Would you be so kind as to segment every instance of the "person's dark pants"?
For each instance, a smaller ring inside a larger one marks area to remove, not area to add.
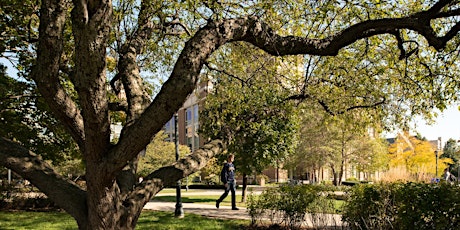
[[[236,197],[235,182],[233,181],[227,183],[227,188],[226,186],[225,191],[217,201],[217,203],[221,203],[228,195],[229,191],[231,191],[232,208],[236,208]]]

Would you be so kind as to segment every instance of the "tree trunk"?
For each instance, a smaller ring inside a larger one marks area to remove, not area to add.
[[[246,173],[243,173],[243,181],[242,194],[242,198],[241,202],[246,202],[247,192],[247,188],[248,178]]]
[[[337,186],[339,182],[338,179],[338,175],[336,174],[338,174],[335,169],[333,164],[330,165],[333,176],[333,185],[336,186]]]
[[[344,172],[344,160],[342,160],[340,166],[339,174],[338,177],[337,186],[341,185],[342,183],[342,179]],[[344,159],[345,155],[344,157],[341,159]]]

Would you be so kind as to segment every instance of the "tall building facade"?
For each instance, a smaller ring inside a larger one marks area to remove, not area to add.
[[[199,112],[204,103],[204,100],[207,94],[213,85],[209,82],[200,83],[193,93],[189,96],[181,108],[177,112],[178,119],[177,123],[178,127],[178,132],[179,144],[188,146],[192,152],[200,147],[204,144],[205,140],[198,133],[200,125],[199,124]],[[166,124],[164,128],[165,133],[167,136],[166,141],[175,141],[175,120],[173,116]]]

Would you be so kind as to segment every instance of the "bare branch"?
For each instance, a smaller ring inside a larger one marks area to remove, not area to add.
[[[374,108],[379,106],[385,103],[386,102],[386,98],[382,98],[382,100],[374,103],[375,104],[361,105],[352,106],[346,109],[346,111],[350,111],[355,109],[359,109]],[[343,111],[342,111],[337,114],[342,114],[345,112]]]
[[[227,71],[219,69],[212,67],[207,61],[205,64],[207,68],[213,71],[214,71],[225,74],[226,75],[232,78],[236,79],[242,83],[243,85],[247,84],[247,81],[242,79],[239,77],[235,75],[230,73]]]

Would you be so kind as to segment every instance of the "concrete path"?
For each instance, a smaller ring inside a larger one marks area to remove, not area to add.
[[[251,219],[246,208],[238,206],[239,210],[232,210],[230,206],[221,206],[218,210],[215,205],[192,203],[182,203],[184,215],[191,213],[213,218],[226,219],[242,219],[249,220]],[[341,219],[341,215],[325,214],[316,214],[318,215],[307,214],[304,226],[313,227],[315,228],[327,226],[343,226]],[[176,202],[165,202],[153,201],[147,203],[143,209],[171,212],[174,213]],[[189,191],[187,192],[181,190],[182,195],[189,197],[195,195],[220,195],[224,191],[218,190]],[[175,196],[175,193],[161,193],[156,196]],[[254,191],[254,193],[259,193],[262,191]]]
[[[250,220],[250,217],[245,208],[238,208],[241,210],[231,210],[231,206],[221,206],[218,210],[214,205],[191,203],[182,203],[184,212],[184,215],[191,213],[208,217],[223,219],[245,219]],[[170,212],[174,213],[176,203],[172,202],[153,202],[149,202],[145,205],[144,209],[145,209]]]
[[[244,207],[237,207],[241,210],[231,210],[231,206],[222,206],[222,204],[218,210],[215,205],[206,204],[190,203],[182,203],[184,214],[191,213],[209,217],[221,218],[226,219],[246,219],[251,220],[249,215]],[[144,209],[156,210],[161,211],[167,211],[174,212],[176,203],[174,202],[163,202],[153,201],[147,203],[144,207]],[[182,190],[181,191],[182,196],[186,196],[189,197],[193,196],[214,195],[221,195],[223,192],[223,190],[197,190],[189,189],[188,191]],[[155,196],[175,196],[175,193],[164,193],[161,192]],[[254,193],[260,194],[262,191],[255,191]],[[237,194],[241,194],[241,191],[237,190]],[[230,194],[226,199],[226,200],[230,198]]]

